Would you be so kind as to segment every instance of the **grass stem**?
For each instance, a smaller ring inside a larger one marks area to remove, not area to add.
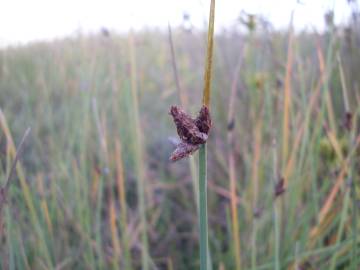
[[[275,198],[275,200],[273,204],[273,208],[274,228],[274,246],[275,252],[274,257],[275,255],[274,262],[274,269],[276,270],[280,270],[280,215],[279,217],[280,205],[281,201],[279,199],[281,198]],[[275,186],[278,178],[277,165],[278,160],[277,157],[277,145],[276,140],[274,140],[273,145],[273,172],[274,182]]]
[[[206,144],[204,144],[200,147],[199,154],[199,213],[200,235],[200,269],[204,270],[208,269],[209,265],[208,258],[210,253],[208,250],[208,232],[207,209],[207,157]],[[211,0],[210,11],[208,34],[207,50],[206,55],[206,62],[204,78],[203,101],[203,105],[210,107],[210,99],[211,81],[212,69],[213,47],[214,26],[215,10],[215,0]]]
[[[199,205],[200,211],[199,215],[200,223],[200,270],[206,270],[207,268],[208,255],[207,251],[208,247],[208,233],[207,210],[207,171],[206,148],[206,144],[203,144],[199,150]]]

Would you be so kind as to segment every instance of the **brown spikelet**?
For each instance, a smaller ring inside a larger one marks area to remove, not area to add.
[[[353,116],[351,112],[346,112],[345,117],[344,126],[349,132],[352,128],[352,122]]]
[[[285,192],[286,188],[285,190],[285,180],[283,177],[276,183],[274,192],[275,198],[279,197],[281,195]]]
[[[181,141],[177,146],[175,150],[172,154],[170,158],[171,161],[176,161],[188,156],[198,150],[200,145],[206,143],[211,126],[211,121],[210,114],[208,108],[204,105],[201,109],[197,118],[193,119],[178,106],[171,106],[169,114],[170,113],[176,126],[178,135]]]

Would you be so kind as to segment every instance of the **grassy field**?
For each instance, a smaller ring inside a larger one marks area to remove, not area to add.
[[[177,135],[169,113],[169,105],[180,104],[194,115],[198,112],[201,99],[207,33],[173,28],[170,42],[169,33],[151,29],[125,35],[105,35],[81,36],[45,43],[2,49],[0,55],[0,181],[4,185],[14,160],[16,148],[27,128],[32,127],[7,193],[7,203],[1,205],[0,257],[2,269],[141,269],[141,253],[146,255],[150,269],[199,269],[197,202],[198,189],[196,161],[192,158],[171,164],[169,157],[174,147],[168,139]],[[212,269],[359,269],[360,265],[360,222],[359,218],[360,180],[360,92],[359,88],[360,48],[358,24],[341,27],[330,27],[322,34],[306,32],[277,31],[248,23],[249,29],[243,35],[235,28],[218,33],[215,40],[212,109],[213,127],[210,133],[208,151],[208,184],[209,240]]]

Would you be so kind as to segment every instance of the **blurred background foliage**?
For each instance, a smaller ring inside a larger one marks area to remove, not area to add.
[[[8,201],[2,214],[0,257],[2,269],[139,269],[142,246],[137,184],[138,172],[142,170],[151,269],[198,269],[198,233],[196,195],[197,186],[192,174],[196,169],[190,159],[171,164],[168,159],[174,147],[168,139],[177,135],[168,112],[170,105],[182,103],[195,116],[201,99],[206,40],[206,33],[191,28],[191,18],[184,14],[184,27],[174,28],[169,42],[169,32],[149,29],[127,35],[117,35],[104,28],[96,35],[71,38],[2,49],[0,55],[0,179],[4,184],[14,157],[14,144],[18,143],[27,127],[32,128],[8,194]],[[237,269],[236,257],[241,257],[242,269],[273,269],[276,264],[282,269],[358,269],[360,252],[359,241],[359,208],[360,155],[359,140],[360,93],[359,88],[360,50],[359,14],[354,4],[354,12],[347,25],[334,25],[332,12],[324,15],[328,27],[323,32],[309,31],[277,31],[263,18],[252,14],[240,13],[238,24],[217,33],[215,44],[212,109],[213,127],[209,140],[208,181],[209,239],[213,269]],[[234,239],[233,230],[234,222],[230,206],[231,200],[236,201],[240,239]],[[229,192],[230,177],[236,177],[236,194]],[[240,242],[240,254],[236,252],[236,241]],[[140,115],[140,125],[136,125],[136,114]],[[286,192],[274,196],[283,187]],[[233,157],[235,163],[229,163],[229,156]]]

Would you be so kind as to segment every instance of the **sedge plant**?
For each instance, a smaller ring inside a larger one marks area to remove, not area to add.
[[[204,80],[203,96],[201,109],[197,118],[193,119],[178,106],[171,106],[170,110],[170,114],[173,118],[174,122],[176,126],[178,135],[181,140],[172,154],[170,158],[171,161],[176,161],[188,156],[198,150],[199,150],[199,162],[198,166],[199,180],[199,193],[198,202],[199,212],[200,250],[200,270],[212,269],[209,261],[208,236],[207,205],[207,154],[206,143],[211,126],[210,109],[210,95],[211,85],[213,46],[215,1],[216,0],[212,0],[210,7],[210,15],[208,33],[207,47]]]
[[[199,155],[199,206],[200,242],[200,270],[206,270],[208,265],[208,232],[207,209],[207,148],[206,143],[200,146]],[[215,8],[215,0],[212,0],[210,7],[210,14],[208,30],[208,37],[207,46],[206,61],[204,78],[203,101],[203,105],[209,108],[210,104],[211,88],[212,62],[213,56],[213,42],[214,30]]]

